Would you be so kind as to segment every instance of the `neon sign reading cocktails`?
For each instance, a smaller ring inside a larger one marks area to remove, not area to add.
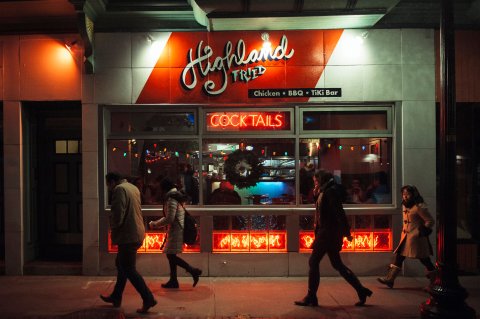
[[[212,112],[207,114],[206,119],[207,131],[228,131],[251,130],[290,130],[290,116],[289,112]]]
[[[288,38],[284,34],[276,48],[263,47],[261,50],[252,49],[247,55],[245,41],[241,38],[237,43],[235,50],[231,41],[226,43],[223,51],[225,55],[221,56],[213,57],[214,53],[212,48],[208,45],[204,45],[203,41],[199,42],[196,49],[196,56],[192,47],[188,52],[188,62],[181,75],[181,83],[186,89],[193,90],[196,86],[198,81],[197,77],[205,78],[211,73],[216,72],[220,72],[221,78],[218,83],[211,79],[207,80],[202,87],[206,93],[213,96],[223,93],[227,87],[228,83],[228,71],[233,67],[237,67],[270,60],[271,61],[288,60],[294,55],[294,49],[288,49]],[[232,82],[241,81],[247,82],[253,80],[262,75],[266,72],[266,68],[262,66],[257,66],[244,70],[232,71]]]

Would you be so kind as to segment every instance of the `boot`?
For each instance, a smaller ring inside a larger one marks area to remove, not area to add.
[[[363,286],[356,275],[347,267],[343,267],[339,272],[344,279],[355,289],[359,298],[359,301],[355,303],[355,306],[364,306],[366,301],[367,297],[371,297],[373,293],[371,290]]]
[[[100,295],[100,297],[104,302],[109,303],[110,303],[116,308],[120,307],[121,303],[121,299],[118,299],[109,295],[108,296]]]
[[[202,270],[197,268],[191,268],[188,272],[190,273],[193,279],[193,286],[194,288],[197,284],[199,280],[199,276],[202,274]]]
[[[378,281],[383,284],[388,286],[389,288],[393,288],[395,279],[399,273],[401,269],[401,268],[393,264],[390,264],[387,274],[383,277],[377,278]]]
[[[303,299],[298,301],[294,301],[294,304],[300,306],[306,306],[317,307],[318,305],[318,300],[315,294],[314,294],[309,291],[309,292]]]
[[[164,288],[171,288],[176,289],[174,288],[179,288],[179,284],[177,279],[176,278],[174,279],[170,278],[170,280],[168,282],[161,284],[161,287]]]
[[[356,291],[359,298],[359,300],[356,304],[355,302],[355,306],[364,306],[366,301],[367,297],[371,297],[373,293],[371,290],[365,287],[363,287]]]

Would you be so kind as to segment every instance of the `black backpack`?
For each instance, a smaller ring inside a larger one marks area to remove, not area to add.
[[[198,234],[197,226],[195,218],[189,214],[184,205],[188,197],[181,192],[174,192],[176,193],[169,194],[168,197],[171,197],[178,201],[178,202],[183,208],[185,213],[184,216],[183,238],[183,242],[188,245],[192,245],[196,243]],[[181,225],[177,217],[175,218],[181,227]]]
[[[197,239],[198,232],[195,218],[191,215],[188,212],[182,204],[185,212],[184,222],[183,233],[183,242],[188,245],[192,245],[196,243]]]

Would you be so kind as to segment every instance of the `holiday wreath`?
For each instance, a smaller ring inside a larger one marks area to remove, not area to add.
[[[263,166],[254,152],[245,150],[237,150],[229,154],[225,164],[225,170],[226,178],[231,184],[236,186],[241,189],[250,187],[256,185],[263,171]]]

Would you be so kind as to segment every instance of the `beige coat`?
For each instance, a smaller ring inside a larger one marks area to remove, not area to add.
[[[167,196],[172,193],[177,192],[177,188],[173,188],[166,194],[167,200],[163,207],[165,216],[154,222],[152,224],[156,227],[168,226],[167,237],[165,246],[163,252],[167,254],[172,254],[181,253],[183,249],[183,229],[184,225],[185,211],[183,207],[177,200],[172,197]]]
[[[111,209],[109,213],[109,218],[112,243],[115,244],[142,243],[145,235],[145,228],[141,208],[141,200],[140,193],[137,187],[129,183],[125,180],[123,180],[113,189],[112,194]]]
[[[415,205],[411,208],[402,207],[403,213],[403,228],[400,242],[394,253],[396,253],[411,258],[426,258],[433,254],[433,251],[428,236],[421,236],[418,228],[422,225],[428,228],[433,228],[434,220],[429,212],[426,203],[420,203],[422,204]]]

